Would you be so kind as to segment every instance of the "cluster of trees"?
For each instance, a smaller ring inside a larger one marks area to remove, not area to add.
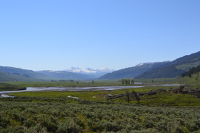
[[[51,82],[74,82],[74,80],[51,80]]]
[[[65,133],[94,132],[115,132],[119,133],[124,132],[138,132],[142,133],[161,132],[175,132],[179,133],[186,132],[198,132],[200,125],[199,117],[200,119],[200,114],[197,107],[159,107],[137,106],[130,105],[124,104],[104,104],[92,103],[88,104],[86,103],[78,104],[70,103],[69,105],[69,100],[60,102],[53,101],[48,102],[48,97],[46,102],[43,101],[44,99],[37,98],[39,101],[27,102],[26,97],[22,97],[20,102],[20,98],[12,99],[14,101],[9,102],[10,99],[6,98],[0,98],[0,105],[1,108],[0,113],[0,130],[2,133],[13,132],[19,133],[20,132],[40,132],[61,133]]]
[[[121,81],[123,85],[133,85],[134,84],[134,80],[132,79],[122,79]]]
[[[182,74],[181,76],[184,77],[186,76],[191,77],[193,74],[197,74],[197,79],[198,78],[198,74],[196,73],[199,73],[200,71],[200,65],[197,66],[192,68],[188,71]]]

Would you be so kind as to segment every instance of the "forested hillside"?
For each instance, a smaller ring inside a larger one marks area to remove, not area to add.
[[[190,68],[195,67],[200,64],[200,52],[196,52],[198,53],[192,53],[194,54],[184,56],[175,60],[171,62],[165,66],[155,69],[145,72],[142,74],[135,77],[136,78],[166,78],[170,78],[174,77],[179,76],[185,72],[187,72]]]
[[[188,71],[182,74],[181,76],[183,77],[187,76],[190,77],[194,74],[196,74],[200,72],[200,65],[197,66],[192,68]]]
[[[136,66],[128,68],[118,70],[111,73],[106,74],[98,79],[115,79],[128,78],[132,78],[143,73],[144,72],[157,68],[164,66],[170,63],[169,61],[164,61],[166,62],[160,62],[150,63],[146,63],[140,64]]]

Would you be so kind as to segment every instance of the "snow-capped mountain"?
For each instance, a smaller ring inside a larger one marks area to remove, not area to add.
[[[91,79],[96,79],[103,75],[114,71],[115,70],[105,68],[97,69],[93,69],[89,68],[83,69],[76,67],[72,67],[70,68],[69,68],[65,70],[58,71],[46,70],[38,71],[36,72],[41,73],[48,76],[61,79],[76,79],[80,80]]]
[[[113,69],[103,68],[97,69],[87,68],[83,69],[76,67],[73,67],[69,68],[63,71],[65,71],[77,73],[89,74],[102,73],[109,73],[115,71]]]

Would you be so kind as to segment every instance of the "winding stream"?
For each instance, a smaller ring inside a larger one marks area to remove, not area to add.
[[[109,86],[93,87],[65,87],[62,86],[58,87],[27,87],[26,90],[10,91],[0,91],[1,98],[2,97],[8,97],[10,96],[4,94],[10,93],[23,92],[38,91],[92,91],[107,90],[115,90],[129,88],[141,88],[145,86]],[[148,85],[151,86],[180,86],[180,84],[165,84],[163,85]]]
[[[59,86],[61,87],[27,87],[26,90],[12,91],[0,91],[0,94],[13,93],[18,92],[22,92],[37,91],[91,91],[106,90],[115,90],[127,88],[140,88],[145,86],[109,86],[93,87],[65,87]]]

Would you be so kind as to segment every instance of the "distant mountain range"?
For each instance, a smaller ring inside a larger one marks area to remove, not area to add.
[[[90,74],[99,73],[103,74],[107,73],[112,72],[115,70],[113,69],[103,68],[99,69],[95,69],[89,68],[83,69],[76,67],[73,67],[69,68],[63,71],[65,71],[77,73]]]
[[[143,78],[170,78],[174,77],[179,76],[185,72],[187,72],[190,68],[195,67],[200,64],[200,52],[199,52],[188,55],[187,55],[174,60],[174,61],[157,62],[153,63],[142,63],[133,67],[122,69],[113,72],[105,75],[99,78],[100,79],[113,79],[130,78],[134,78],[138,79]]]
[[[98,78],[103,75],[109,72],[112,72],[113,70],[107,68],[97,69],[93,69],[89,68],[83,69],[76,67],[72,67],[65,70],[59,71],[44,70],[42,71],[36,71],[39,73],[52,77],[63,79],[76,79],[80,80],[89,79],[94,79]]]
[[[81,69],[77,67],[73,67],[62,71],[55,71],[49,70],[35,71],[24,69],[12,67],[2,66],[0,66],[0,81],[36,81],[55,80],[83,80],[94,79],[98,78],[103,75],[109,72],[112,72],[113,70],[105,68],[99,69],[93,69],[89,68],[85,69]]]
[[[39,71],[35,71],[17,68],[14,67],[0,66],[0,81],[34,81],[55,80],[63,80],[61,79],[70,80],[78,80],[99,79],[112,79],[133,78],[139,79],[142,78],[170,78],[182,75],[184,73],[190,70],[190,68],[200,65],[200,52],[199,52],[184,56],[174,60],[175,61],[154,62],[146,63],[142,63],[132,67],[122,69],[115,71],[112,69],[103,68],[101,69],[90,69],[92,68],[81,69],[77,67],[72,67],[65,70],[59,71],[45,70]]]

